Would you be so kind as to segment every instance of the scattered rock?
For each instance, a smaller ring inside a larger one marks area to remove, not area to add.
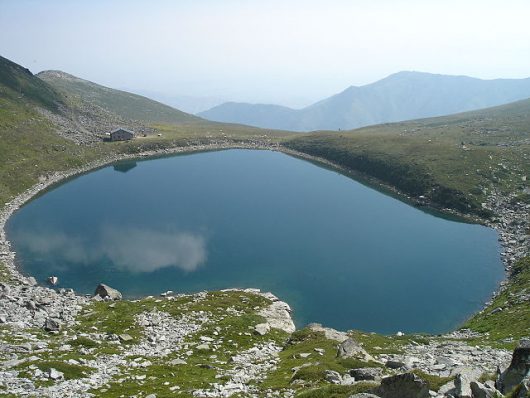
[[[94,295],[100,297],[104,299],[115,300],[120,300],[122,299],[122,295],[118,290],[114,289],[107,285],[103,284],[99,284],[96,289]]]

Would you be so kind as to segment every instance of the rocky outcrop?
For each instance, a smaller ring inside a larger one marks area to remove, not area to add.
[[[460,398],[474,398],[471,388],[471,383],[476,382],[481,375],[481,372],[471,368],[462,369],[456,376],[454,383],[456,396]]]
[[[106,300],[121,300],[122,298],[122,294],[117,290],[105,284],[102,283],[97,286],[94,295]]]
[[[339,331],[336,330],[331,328],[325,327],[318,323],[312,323],[307,326],[310,330],[311,330],[315,332],[320,332],[324,334],[324,335],[327,339],[336,341],[340,343],[341,343],[348,339],[349,337],[347,333]]]
[[[430,398],[428,383],[413,373],[406,373],[397,375],[383,378],[380,386],[374,391],[376,395],[382,398]]]
[[[524,379],[530,376],[530,340],[523,340],[513,353],[511,362],[509,366],[505,371],[501,373],[497,381],[497,387],[501,392],[506,393],[510,392],[517,386],[522,383]]]
[[[492,388],[481,383],[477,381],[474,381],[470,383],[470,388],[472,393],[472,397],[475,398],[495,398],[499,397],[500,393],[499,391],[494,388]]]
[[[383,372],[381,368],[358,368],[356,369],[350,369],[349,373],[355,380],[360,381],[378,381],[381,379]]]
[[[351,338],[348,338],[339,344],[337,351],[337,357],[342,358],[355,358],[364,361],[372,361],[373,357],[366,352],[356,341]]]
[[[291,310],[290,306],[286,303],[278,300],[273,302],[267,307],[261,310],[258,314],[266,319],[269,326],[276,329],[282,330],[288,333],[293,333],[296,329],[293,321],[290,315]]]

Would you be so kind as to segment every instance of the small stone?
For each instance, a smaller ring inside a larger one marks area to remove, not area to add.
[[[47,373],[48,378],[52,379],[53,380],[61,380],[64,378],[64,374],[61,372],[53,368],[50,368]]]
[[[326,370],[325,373],[325,380],[333,384],[340,384],[342,383],[342,379],[341,375],[337,372],[332,370]]]
[[[129,342],[133,340],[133,337],[128,334],[122,334],[118,335],[119,340],[123,342]]]
[[[169,365],[175,366],[176,365],[186,365],[187,363],[187,362],[181,359],[177,358],[178,359],[174,359],[169,362]]]
[[[388,360],[385,364],[385,366],[391,369],[395,369],[406,368],[406,364],[400,361],[390,360]]]
[[[262,324],[257,324],[254,329],[255,333],[262,336],[266,335],[270,330],[270,325],[267,323],[260,323]]]

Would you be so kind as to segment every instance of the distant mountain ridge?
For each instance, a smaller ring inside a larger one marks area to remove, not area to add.
[[[212,121],[242,123],[259,127],[300,131],[351,129],[370,125],[446,115],[495,106],[523,99],[530,98],[530,78],[522,79],[505,79],[485,80],[464,76],[454,76],[407,71],[396,73],[376,82],[363,86],[352,86],[337,94],[302,109],[296,109],[270,104],[225,103],[197,115]]]

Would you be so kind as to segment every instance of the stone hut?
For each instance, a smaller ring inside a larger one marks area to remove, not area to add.
[[[118,128],[110,132],[110,141],[124,141],[133,139],[134,135],[135,134],[131,131],[123,128]]]

